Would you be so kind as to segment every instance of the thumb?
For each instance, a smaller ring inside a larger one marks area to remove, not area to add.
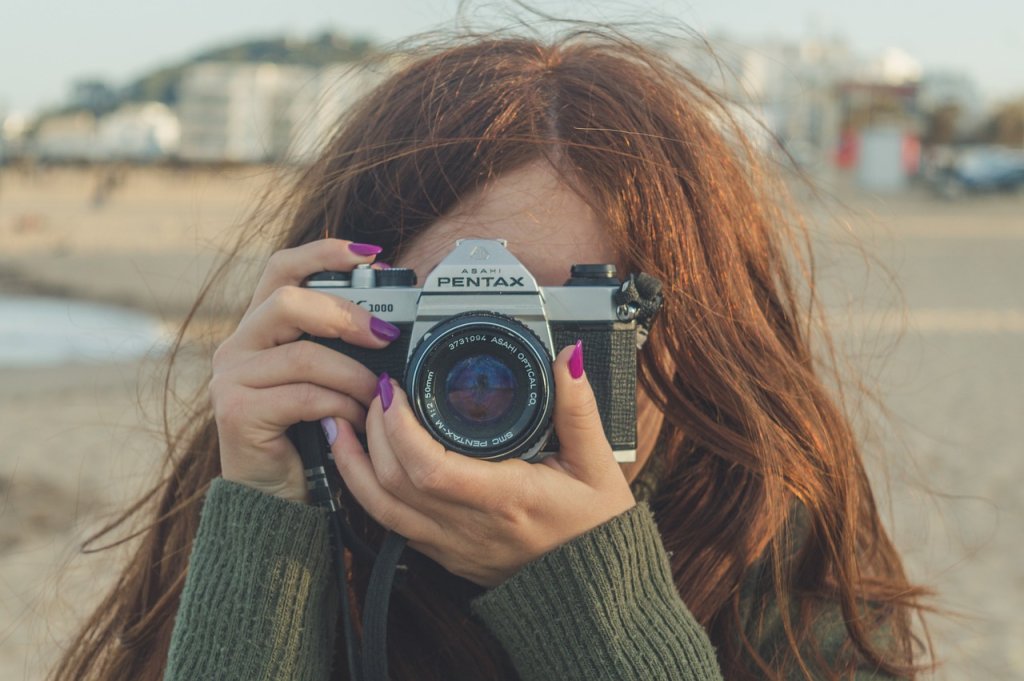
[[[560,445],[558,462],[577,478],[585,482],[598,481],[610,470],[619,470],[605,434],[596,401],[584,369],[582,340],[573,345],[563,348],[554,361],[555,395],[554,422]]]

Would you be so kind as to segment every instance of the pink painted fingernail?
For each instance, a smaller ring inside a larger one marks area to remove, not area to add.
[[[355,242],[351,242],[348,246],[349,250],[359,256],[370,256],[379,254],[383,251],[382,247],[377,245]]]
[[[337,438],[338,434],[338,428],[333,418],[329,417],[324,417],[320,422],[329,445],[333,445]]]
[[[376,261],[373,265],[378,269],[390,269],[393,267],[389,263],[381,261]]]
[[[376,337],[389,342],[396,340],[401,333],[399,328],[386,321],[373,316],[371,317],[370,326],[371,331]]]
[[[577,341],[568,361],[568,366],[572,379],[578,379],[584,374],[582,340],[577,340]]]
[[[383,372],[379,377],[377,389],[377,393],[380,397],[383,411],[385,411],[391,406],[393,399],[393,389],[390,382],[390,378],[387,372]]]

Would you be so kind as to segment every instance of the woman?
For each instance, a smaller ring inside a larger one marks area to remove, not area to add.
[[[352,109],[317,161],[301,174],[278,211],[287,222],[237,329],[216,349],[208,397],[169,444],[170,473],[152,493],[154,515],[130,564],[55,672],[55,678],[142,679],[183,678],[345,678],[344,650],[336,640],[339,595],[332,581],[324,515],[306,504],[301,467],[284,431],[290,422],[321,419],[347,487],[342,500],[355,531],[376,546],[385,526],[409,536],[408,575],[393,596],[387,637],[393,679],[739,679],[910,678],[921,662],[911,624],[924,591],[910,584],[878,515],[852,430],[810,347],[812,306],[801,305],[799,273],[808,273],[799,224],[784,212],[777,183],[765,173],[719,99],[679,66],[635,44],[583,32],[549,44],[523,39],[472,39],[408,62]],[[616,465],[596,418],[578,347],[560,349],[554,366],[561,453],[543,464],[487,463],[445,454],[416,422],[398,385],[333,351],[298,340],[303,331],[379,348],[394,340],[394,330],[358,307],[298,286],[311,273],[388,260],[426,274],[460,237],[503,238],[542,285],[561,284],[573,262],[616,262],[622,271],[646,271],[665,282],[665,307],[639,358],[638,461]],[[371,565],[357,555],[351,559],[351,593],[360,611]]]

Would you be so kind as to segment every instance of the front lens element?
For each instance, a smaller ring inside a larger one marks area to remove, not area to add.
[[[445,397],[449,410],[461,420],[474,425],[483,425],[497,422],[507,415],[513,403],[517,383],[512,371],[500,358],[487,354],[467,357],[456,362],[449,372],[445,382]]]

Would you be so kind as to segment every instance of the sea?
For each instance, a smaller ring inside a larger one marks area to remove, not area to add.
[[[50,366],[71,363],[101,363],[133,360],[148,354],[161,353],[169,347],[170,338],[159,319],[138,311],[105,304],[61,298],[33,296],[0,296],[0,368]]]

